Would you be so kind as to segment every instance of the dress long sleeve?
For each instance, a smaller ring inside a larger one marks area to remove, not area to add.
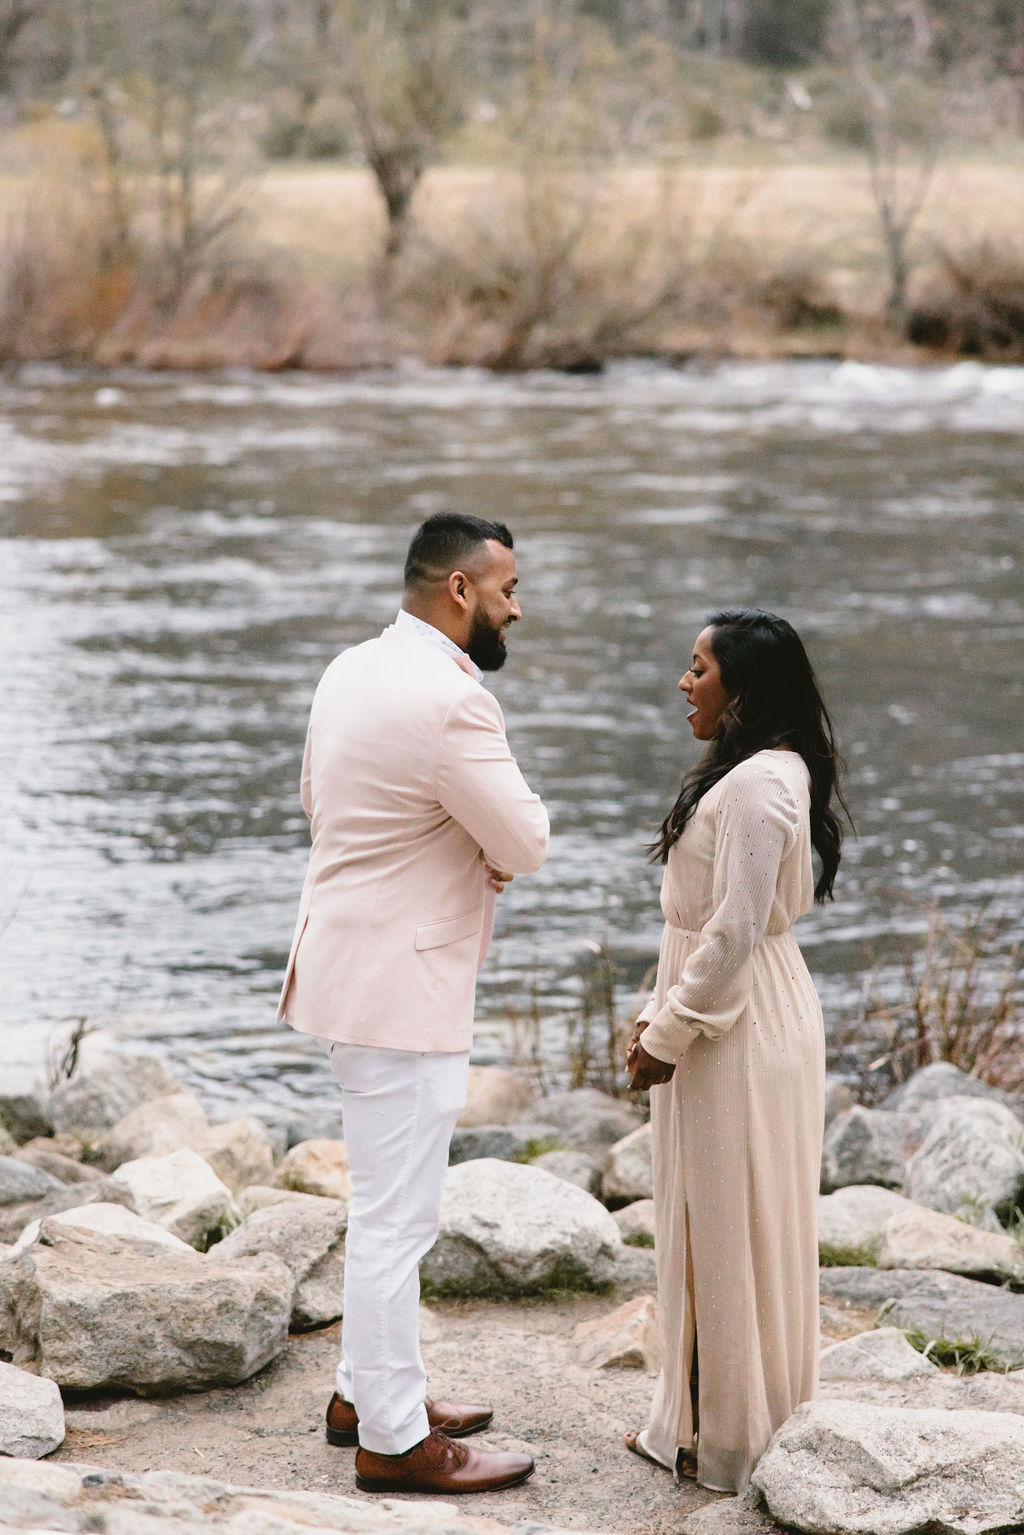
[[[782,773],[743,770],[749,765],[742,764],[725,778],[716,811],[712,917],[701,930],[699,942],[687,959],[678,982],[668,988],[662,1005],[643,1031],[644,1049],[663,1062],[678,1062],[699,1033],[716,1040],[735,1023],[749,1001],[752,982],[752,955],[770,927],[781,864],[796,843],[802,811]]]

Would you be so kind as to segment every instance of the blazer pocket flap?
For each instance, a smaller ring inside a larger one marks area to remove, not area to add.
[[[481,931],[482,917],[482,909],[478,907],[457,916],[421,924],[416,928],[415,947],[418,951],[446,945],[468,937],[478,937]]]

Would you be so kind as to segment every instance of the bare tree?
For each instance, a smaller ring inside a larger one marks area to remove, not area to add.
[[[412,199],[424,171],[437,154],[442,141],[463,119],[466,103],[466,79],[462,64],[462,31],[456,7],[444,0],[338,0],[342,78],[353,108],[363,151],[385,201],[388,223],[386,254],[393,258],[401,249]]]
[[[245,43],[240,7],[224,0],[82,0],[79,16],[79,52],[84,98],[90,108],[103,150],[103,175],[110,233],[109,248],[115,259],[140,237],[156,247],[169,299],[179,295],[218,238],[236,222],[241,211],[240,182],[230,154],[224,152],[223,79]]]
[[[911,271],[910,243],[942,146],[941,124],[922,112],[919,93],[927,76],[928,58],[933,39],[931,23],[924,0],[838,0],[838,51],[848,71],[859,102],[862,146],[866,154],[872,194],[879,223],[888,278],[887,313],[893,331],[902,335],[906,330],[908,285]]]

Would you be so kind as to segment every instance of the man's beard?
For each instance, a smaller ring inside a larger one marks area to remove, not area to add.
[[[466,649],[469,656],[481,670],[486,672],[497,671],[503,667],[507,658],[503,629],[494,627],[483,612],[476,612]]]

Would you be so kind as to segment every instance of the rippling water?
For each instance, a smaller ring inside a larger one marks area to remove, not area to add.
[[[524,616],[496,685],[520,763],[553,812],[552,856],[539,876],[519,880],[502,899],[496,948],[480,989],[480,1015],[497,1020],[533,993],[552,1020],[574,1001],[591,943],[611,935],[625,1005],[658,948],[657,878],[640,851],[694,753],[675,686],[706,610],[730,602],[778,607],[802,629],[825,684],[850,764],[850,794],[860,836],[850,845],[835,904],[801,923],[801,937],[833,1027],[861,986],[869,947],[897,921],[913,928],[933,899],[956,915],[988,902],[1018,910],[1023,889],[1024,370],[964,365],[924,372],[851,364],[792,363],[683,369],[628,364],[592,380],[419,370],[354,378],[92,375],[32,368],[0,382],[0,792],[3,818],[0,995],[7,1061],[36,1061],[62,1019],[102,1016],[183,1071],[217,1110],[256,1095],[270,1118],[301,1119],[333,1101],[321,1059],[273,1019],[308,843],[296,784],[311,690],[330,656],[391,621],[410,529],[442,507],[507,518],[517,536]],[[483,1028],[480,1058],[502,1052],[503,1030]]]

